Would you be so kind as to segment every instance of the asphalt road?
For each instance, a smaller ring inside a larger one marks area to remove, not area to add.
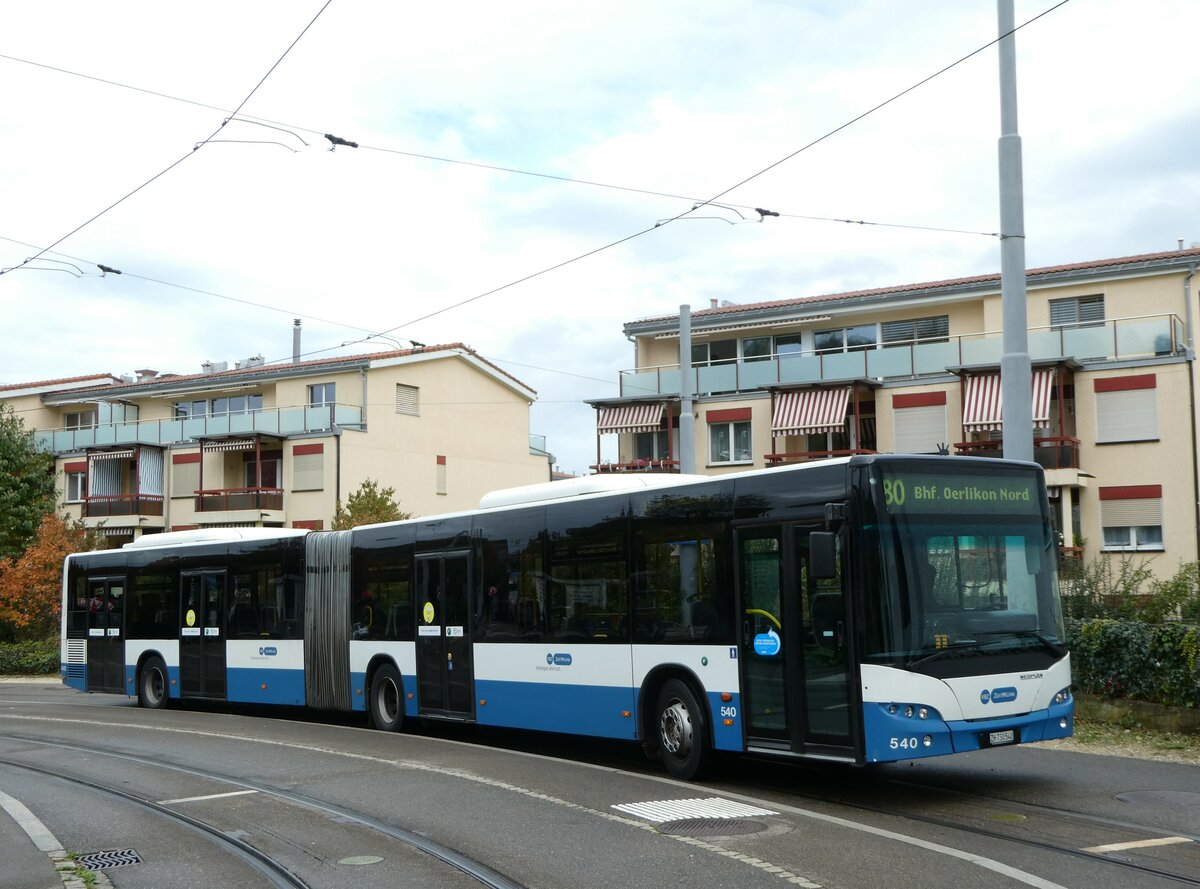
[[[805,767],[730,757],[701,785],[675,782],[632,747],[551,736],[429,728],[391,735],[365,730],[359,717],[210,707],[143,711],[122,697],[84,695],[52,683],[0,683],[0,790],[25,807],[65,849],[81,853],[133,851],[139,862],[100,870],[117,887],[266,886],[543,887],[843,887],[891,889],[945,887],[1174,887],[1200,884],[1200,767],[1022,747],[862,770]],[[0,889],[41,889],[60,884],[48,860],[8,811],[0,807]]]

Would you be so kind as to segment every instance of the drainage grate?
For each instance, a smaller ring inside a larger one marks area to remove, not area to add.
[[[74,858],[75,863],[90,870],[98,870],[142,863],[142,859],[134,849],[127,849],[123,850],[104,851],[79,855]]]
[[[614,805],[610,808],[656,823],[693,819],[731,819],[749,816],[774,815],[779,813],[719,797],[678,800],[664,800]]]
[[[672,835],[698,837],[710,837],[744,835],[760,832],[766,829],[766,823],[744,819],[704,819],[698,818],[675,821],[661,825],[658,829],[661,833]]]

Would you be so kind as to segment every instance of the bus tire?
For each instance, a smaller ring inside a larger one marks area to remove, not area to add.
[[[169,699],[169,682],[167,668],[162,659],[156,656],[152,656],[143,663],[138,675],[138,705],[147,709],[163,709],[167,706]]]
[[[399,672],[390,664],[384,664],[375,671],[371,681],[368,702],[368,708],[372,726],[379,730],[393,732],[401,729],[404,719],[404,704],[403,685]]]
[[[690,686],[678,679],[668,679],[659,691],[656,722],[660,757],[671,776],[683,780],[691,780],[701,776],[711,764],[712,752],[709,740],[706,715]]]

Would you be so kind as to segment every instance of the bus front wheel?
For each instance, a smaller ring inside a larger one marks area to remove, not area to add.
[[[672,776],[684,780],[691,780],[702,775],[709,765],[712,757],[705,714],[690,687],[679,679],[669,679],[663,686],[658,695],[658,744],[661,759]]]
[[[404,720],[403,699],[403,685],[398,671],[390,663],[377,668],[372,678],[368,702],[371,722],[376,729],[393,732],[400,729]]]
[[[141,707],[149,709],[162,709],[166,707],[169,699],[167,671],[165,664],[160,657],[151,657],[143,664],[139,673],[138,684],[138,702]]]

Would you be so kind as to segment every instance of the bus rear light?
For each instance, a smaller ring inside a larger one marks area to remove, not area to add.
[[[727,703],[732,701],[732,693],[720,693],[720,700]]]
[[[487,702],[486,699],[479,699],[479,705],[482,706],[486,706]]]
[[[261,684],[260,687],[262,690],[266,690],[268,688],[267,684],[263,683],[265,684]]]
[[[630,718],[632,714],[631,715],[631,711],[627,710],[623,710],[622,713],[622,717],[625,718]]]
[[[734,720],[729,718],[722,719],[725,726],[731,726],[734,724]]]
[[[408,693],[406,697],[410,700],[414,699],[414,693]]]

